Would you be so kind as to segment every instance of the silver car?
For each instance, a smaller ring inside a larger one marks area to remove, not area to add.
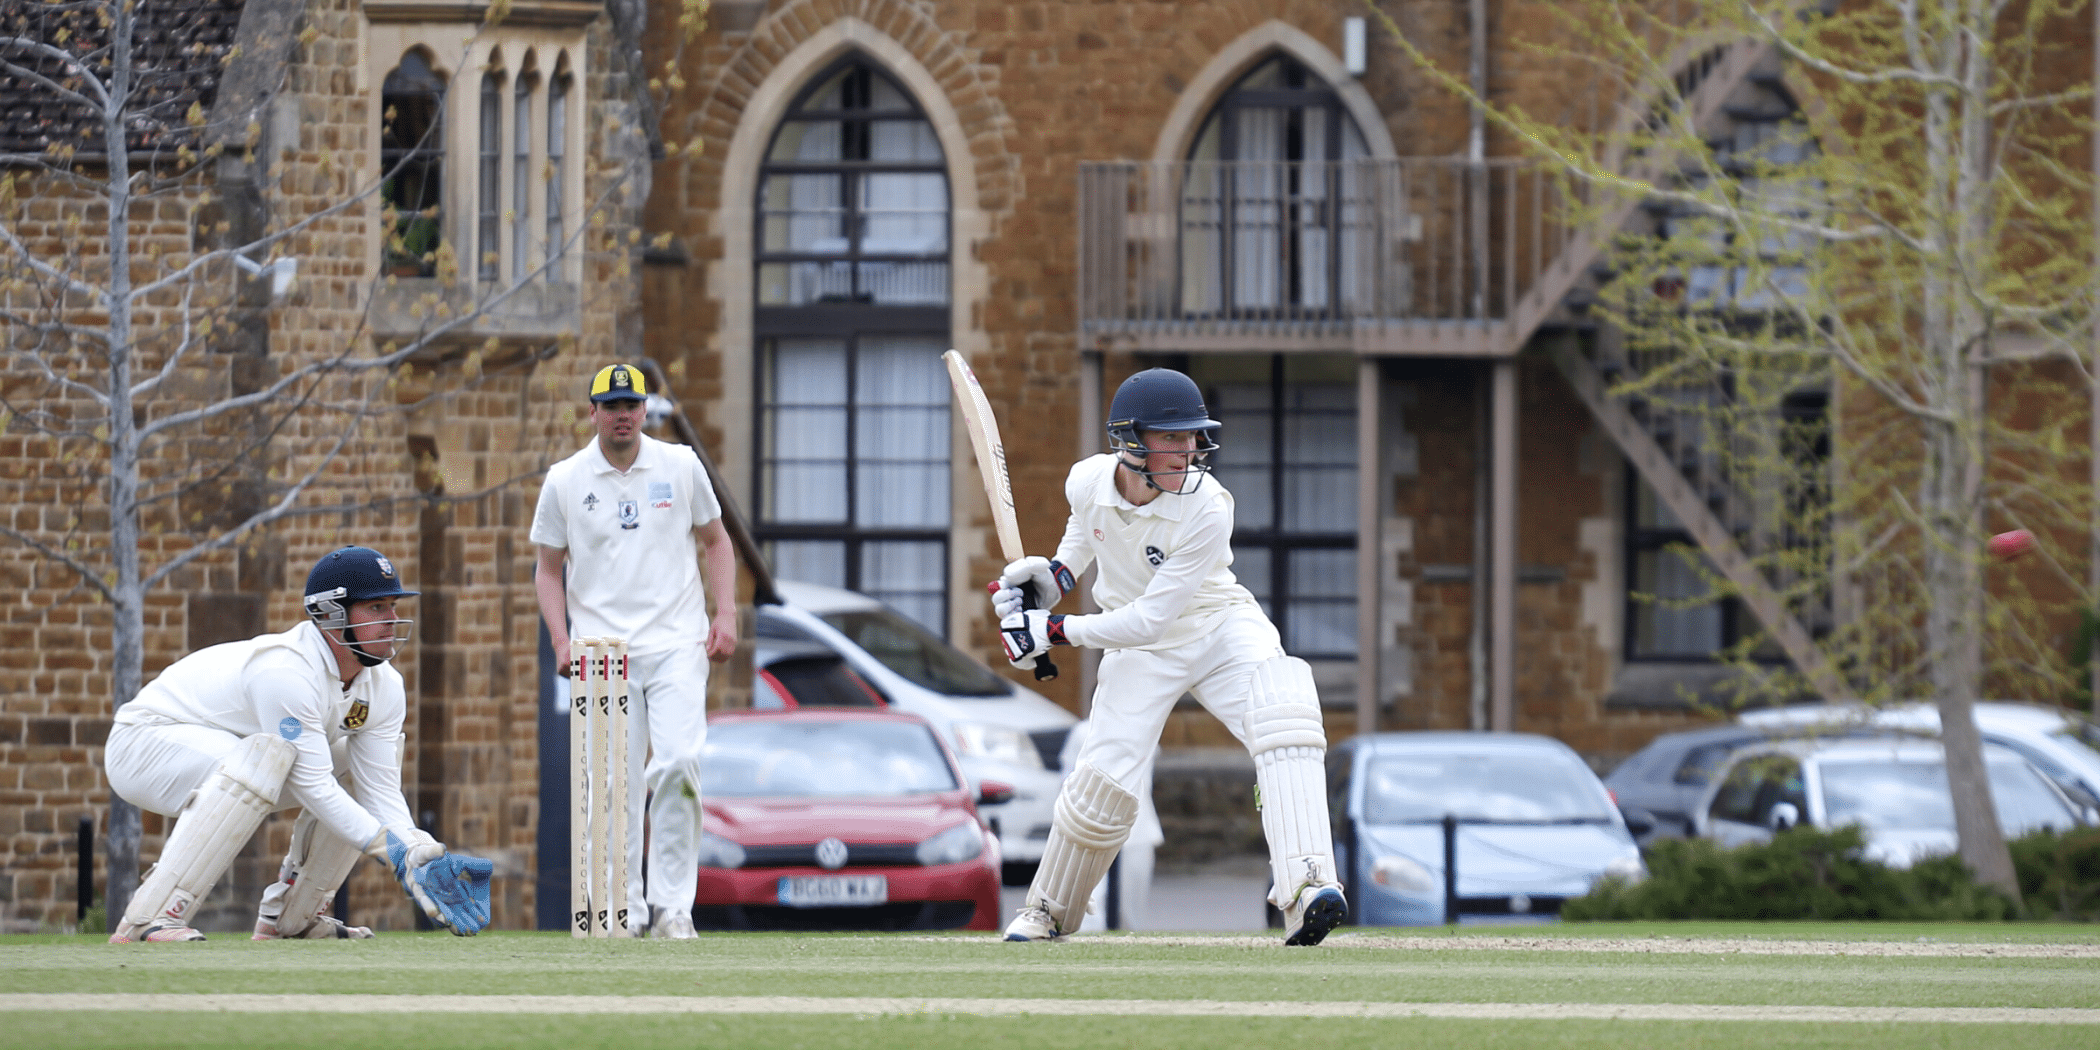
[[[1076,718],[1059,705],[997,673],[878,600],[849,590],[780,580],[776,588],[784,604],[758,606],[756,632],[761,640],[816,642],[835,651],[892,706],[927,719],[955,753],[975,788],[989,779],[1012,787],[1012,800],[979,808],[1000,841],[1009,882],[1025,881],[1040,860],[1050,829],[1052,809],[1062,778],[1057,758]]]
[[[1636,881],[1646,876],[1638,849],[1611,797],[1588,766],[1567,745],[1547,737],[1510,733],[1417,732],[1353,737],[1327,753],[1331,818],[1336,822],[1335,855],[1349,893],[1353,921],[1363,925],[1433,925],[1446,921],[1445,817],[1455,817],[1455,908],[1459,922],[1551,921],[1567,898],[1583,896],[1606,875]]]
[[[1924,857],[1954,852],[1957,842],[1943,749],[1937,741],[1893,737],[1875,740],[1793,741],[1750,747],[1734,755],[1725,771],[1715,778],[1696,814],[1698,833],[1730,847],[1769,840],[1776,831],[1804,824],[1826,830],[1855,824],[1864,832],[1866,856],[1890,867],[1906,868]],[[2069,830],[2081,823],[2082,815],[2048,778],[2012,750],[1987,744],[1984,757],[1998,819],[2008,838],[2041,829]]]

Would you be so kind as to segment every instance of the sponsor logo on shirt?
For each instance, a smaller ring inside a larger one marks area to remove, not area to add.
[[[594,492],[586,495],[582,503],[585,512],[593,511],[600,501]]]
[[[1145,557],[1150,564],[1156,567],[1162,564],[1166,557],[1165,553],[1155,546],[1147,546],[1145,549]]]
[[[287,741],[295,741],[301,734],[303,728],[296,718],[288,716],[281,720],[277,727],[279,735]]]
[[[367,722],[369,715],[369,703],[361,699],[353,701],[342,723],[344,729],[349,730],[361,729]]]
[[[1093,532],[1094,537],[1097,541],[1105,539],[1103,530],[1096,528]]]
[[[621,500],[618,504],[618,519],[623,530],[633,530],[639,528],[639,506],[636,500]]]
[[[652,509],[667,510],[673,506],[673,492],[672,487],[669,483],[661,482],[649,482],[647,489],[647,496]]]

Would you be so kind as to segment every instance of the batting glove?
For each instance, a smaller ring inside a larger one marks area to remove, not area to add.
[[[1063,563],[1033,556],[1019,559],[1006,566],[999,580],[1005,587],[1019,589],[1024,593],[1024,608],[1051,609],[1076,585],[1073,573]],[[1002,619],[1013,610],[1000,613]]]
[[[1001,637],[1006,657],[1013,666],[1024,668],[1032,667],[1036,658],[1047,651],[1050,646],[1069,644],[1064,633],[1064,615],[1049,613],[1039,608],[1016,613],[1003,619],[1001,623]]]

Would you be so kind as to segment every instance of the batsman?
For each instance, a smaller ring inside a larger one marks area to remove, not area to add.
[[[1245,745],[1256,761],[1258,801],[1272,865],[1272,902],[1284,913],[1286,945],[1316,945],[1345,918],[1346,902],[1332,853],[1324,779],[1325,737],[1309,665],[1284,653],[1278,631],[1231,572],[1234,499],[1208,472],[1218,429],[1192,379],[1171,369],[1152,369],[1132,375],[1116,391],[1106,429],[1110,451],[1078,462],[1065,483],[1071,513],[1054,558],[1026,557],[1007,565],[992,595],[1008,661],[1026,668],[1056,644],[1103,648],[1090,719],[1093,729],[1054,805],[1051,836],[1023,907],[1005,932],[1008,942],[1056,939],[1079,928],[1092,891],[1129,835],[1140,805],[1132,783],[1157,744],[1169,712],[1182,693],[1190,693]],[[1090,564],[1099,568],[1093,594],[1102,612],[1077,616],[1050,612]]]
[[[369,547],[345,546],[322,557],[311,569],[302,598],[307,619],[287,631],[211,646],[178,660],[117,711],[104,755],[111,790],[145,810],[176,818],[157,863],[147,873],[109,938],[111,943],[197,941],[205,936],[189,924],[197,902],[206,896],[269,812],[302,806],[279,877],[262,895],[253,940],[372,938],[370,928],[346,925],[328,913],[335,894],[362,855],[386,865],[424,915],[458,936],[473,936],[489,923],[490,860],[454,854],[413,824],[401,789],[402,732],[407,708],[402,676],[388,662],[405,648],[414,621],[397,616],[397,603],[419,592],[403,588],[389,559]]]

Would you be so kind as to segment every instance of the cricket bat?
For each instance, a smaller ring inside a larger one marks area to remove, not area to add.
[[[1012,497],[1006,460],[996,418],[976,377],[960,353],[952,349],[943,355],[954,395],[964,418],[991,511],[1003,558],[1010,563],[1025,556]],[[1046,652],[1035,657],[1031,668],[1038,681],[1056,678],[1058,671]]]

